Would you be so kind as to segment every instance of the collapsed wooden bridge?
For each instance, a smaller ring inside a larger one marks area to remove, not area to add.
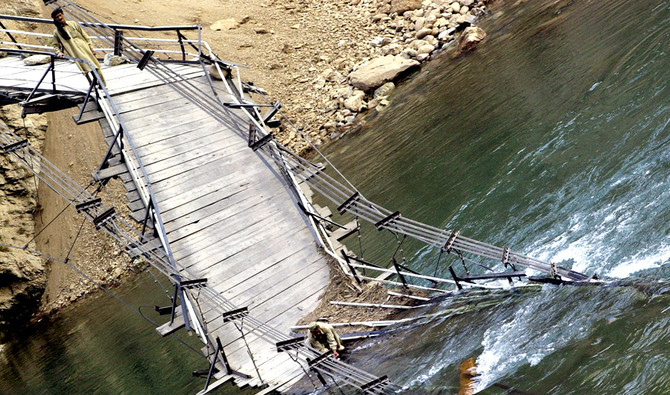
[[[338,173],[333,177],[323,168],[297,156],[272,139],[271,127],[276,126],[281,103],[256,104],[248,96],[257,89],[241,81],[238,66],[220,60],[201,39],[199,26],[160,27],[156,28],[104,24],[70,1],[52,1],[89,32],[99,50],[128,58],[128,63],[103,69],[107,85],[99,84],[100,75],[89,81],[78,70],[79,59],[59,59],[38,41],[47,35],[3,29],[11,41],[2,42],[9,56],[0,59],[0,94],[5,102],[19,102],[26,112],[41,112],[79,105],[75,123],[98,122],[110,147],[93,175],[97,188],[90,192],[78,185],[7,128],[0,128],[1,153],[12,155],[101,229],[119,241],[131,256],[141,256],[170,279],[175,288],[171,306],[159,309],[170,316],[166,324],[156,329],[163,336],[184,328],[199,335],[211,367],[202,373],[206,378],[205,393],[232,379],[239,386],[253,386],[264,392],[286,390],[306,373],[315,372],[325,385],[328,380],[353,386],[366,393],[392,393],[401,390],[385,376],[378,377],[310,349],[290,334],[292,325],[315,308],[329,277],[329,268],[317,245],[338,262],[343,270],[357,282],[369,280],[442,293],[465,287],[499,287],[495,281],[527,278],[526,269],[550,275],[536,281],[579,282],[592,280],[583,274],[461,236],[458,232],[437,228],[411,220],[369,201]],[[391,268],[375,266],[355,256],[337,241],[359,230],[359,219],[375,224],[376,228],[425,242],[445,254],[458,255],[465,266],[467,254],[497,261],[511,271],[460,275],[451,268],[451,280],[422,275],[394,261]],[[105,207],[96,194],[112,178],[120,178],[127,189],[128,206],[136,223],[125,222],[112,207]],[[313,190],[332,202],[340,213],[354,216],[349,226],[336,225],[310,198]],[[167,32],[177,37],[155,39],[130,37],[129,32]],[[25,66],[23,56],[43,54],[49,59],[43,66]],[[0,16],[0,21],[13,19],[38,23],[51,23],[42,19]],[[413,284],[411,279],[431,282],[432,286]],[[184,35],[197,32],[199,39],[189,40]],[[364,275],[375,270],[380,276]],[[434,284],[448,284],[449,290]]]

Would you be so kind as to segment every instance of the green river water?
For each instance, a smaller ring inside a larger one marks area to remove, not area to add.
[[[368,198],[407,217],[448,229],[459,229],[467,236],[609,279],[622,279],[618,287],[560,287],[547,285],[532,291],[483,295],[474,303],[452,298],[419,314],[466,306],[466,313],[438,320],[359,345],[351,353],[349,361],[376,374],[387,374],[394,382],[408,387],[410,393],[458,393],[458,364],[471,357],[477,361],[479,391],[490,394],[509,393],[502,387],[515,387],[520,393],[585,394],[670,394],[670,88],[670,2],[662,0],[508,1],[482,24],[489,37],[473,54],[454,60],[439,56],[396,90],[386,111],[366,117],[366,127],[327,148],[327,156]],[[189,376],[192,370],[206,367],[206,361],[173,339],[161,339],[148,322],[113,298],[102,295],[63,313],[53,322],[30,330],[5,347],[0,355],[0,393],[195,393],[204,383]],[[115,291],[133,306],[166,305],[166,296],[145,273]],[[408,265],[425,272],[446,275],[445,264],[435,265],[436,250],[411,241],[403,247]],[[378,261],[390,258],[388,235],[372,230],[363,236],[365,258]],[[198,348],[196,340],[186,337],[187,342]],[[356,242],[349,247],[360,254]]]

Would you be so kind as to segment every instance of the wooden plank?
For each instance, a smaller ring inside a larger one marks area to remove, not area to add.
[[[311,256],[320,255],[314,245],[308,243],[293,243],[287,244],[283,242],[274,244],[275,248],[266,248],[266,245],[259,245],[255,256],[251,254],[246,254],[243,258],[245,262],[232,262],[230,259],[219,266],[213,267],[204,272],[212,285],[221,293],[243,286],[244,282],[253,275],[277,267],[282,267],[283,262],[290,262],[299,261]],[[243,266],[241,263],[247,263]]]
[[[268,320],[276,316],[276,311],[283,306],[291,305],[294,295],[287,293],[279,293],[273,298],[269,299],[262,303],[256,304],[249,309],[250,313],[254,315],[257,319],[264,321]],[[326,267],[325,269],[315,272],[313,277],[306,278],[299,282],[294,284],[293,287],[309,290],[314,288],[314,284],[327,283],[329,278],[329,272]]]
[[[122,115],[123,122],[128,128],[128,130],[132,130],[134,125],[138,124],[144,125],[162,117],[169,116],[175,112],[175,110],[183,110],[188,108],[193,104],[187,99],[183,98],[179,98],[162,103],[160,98],[155,98],[156,103],[139,108],[135,108],[130,111],[126,112]]]
[[[321,265],[323,258],[317,254],[312,254],[311,259],[295,260],[291,259],[283,261],[258,272],[247,278],[242,284],[220,293],[225,297],[237,305],[244,306],[259,306],[281,293],[288,292],[295,294],[299,294],[303,293],[299,289],[293,288],[296,284],[320,270],[328,270],[326,266]]]
[[[260,269],[286,259],[300,259],[318,253],[312,239],[306,238],[304,234],[300,234],[297,238],[294,237],[287,241],[285,240],[274,241],[270,243],[266,241],[259,241],[255,244],[249,247],[244,253],[233,255],[206,267],[205,264],[199,266],[199,270],[208,278],[211,278],[212,283],[221,286],[225,289],[230,285],[234,285],[242,279],[248,277],[248,273],[253,270]]]
[[[240,232],[221,240],[216,240],[208,239],[198,247],[194,247],[189,250],[185,249],[183,254],[187,254],[179,261],[188,267],[198,265],[194,270],[202,271],[211,266],[210,262],[213,260],[220,261],[237,254],[255,245],[261,241],[268,241],[271,237],[294,229],[294,225],[286,221],[281,221],[277,222],[275,217],[267,217],[245,228],[244,232]],[[273,226],[277,234],[269,235],[258,231],[267,226]]]
[[[157,86],[162,86],[166,84],[148,71],[145,71],[146,74],[140,75],[135,74],[125,77],[115,78],[110,82],[108,79],[108,85],[112,88],[107,88],[112,96],[117,95],[138,90],[143,90]],[[182,78],[188,79],[191,78],[195,78],[203,74],[202,72],[194,71],[182,75]],[[168,79],[173,83],[178,81],[174,78]],[[107,76],[105,73],[105,77],[107,80]]]
[[[236,137],[216,129],[202,130],[204,129],[197,129],[175,137],[166,139],[159,141],[155,141],[150,144],[135,148],[142,159],[143,164],[146,166],[171,158],[175,156],[188,153],[200,149],[208,149],[210,151],[237,144],[244,144]]]
[[[235,217],[250,215],[255,215],[249,211],[258,210],[266,211],[272,208],[280,208],[285,209],[286,202],[281,195],[268,196],[242,192],[238,194],[233,195],[228,199],[222,199],[214,204],[198,210],[188,217],[182,217],[180,221],[173,221],[166,225],[170,239],[175,241],[188,235],[192,235],[206,228]]]
[[[219,215],[207,221],[202,225],[198,222],[191,225],[185,229],[171,231],[170,236],[177,241],[184,237],[189,237],[189,243],[194,245],[200,241],[207,232],[201,233],[203,229],[216,229],[217,236],[225,236],[237,232],[237,228],[246,226],[264,219],[272,214],[281,217],[286,217],[286,215],[280,215],[287,207],[276,200],[270,202],[269,197],[263,196],[253,197],[252,202],[247,202],[241,201],[232,205]],[[235,211],[239,206],[239,211]]]
[[[269,242],[266,240],[257,240],[246,248],[242,253],[226,256],[213,256],[209,259],[198,262],[198,270],[205,276],[216,282],[226,281],[245,270],[250,265],[261,267],[286,258],[300,252],[300,254],[307,253],[301,250],[308,248],[315,248],[314,242],[310,235],[301,231],[288,240],[273,240]]]
[[[158,92],[152,92],[152,95],[148,96],[143,91],[127,94],[120,97],[125,97],[124,101],[119,100],[116,96],[113,100],[117,108],[121,114],[129,114],[135,111],[147,108],[158,107],[162,104],[177,100],[183,101],[186,100],[182,95],[173,89],[163,89]]]
[[[195,173],[198,178],[197,182],[191,178],[184,179],[176,178],[177,184],[189,184],[194,186],[218,175],[206,173],[211,171],[218,172],[232,172],[241,171],[244,167],[239,162],[239,153],[248,150],[248,147],[244,144],[231,145],[214,151],[204,149],[179,156],[172,157],[146,166],[145,170],[157,189],[164,188],[159,186],[160,182],[165,181],[176,176],[189,176]],[[170,184],[176,181],[172,180]]]
[[[162,118],[154,123],[143,126],[136,126],[129,132],[137,146],[142,146],[157,141],[179,135],[192,130],[203,129],[218,129],[222,127],[219,122],[203,113],[202,116],[198,113],[188,112],[182,112],[174,116]]]
[[[246,181],[243,167],[235,163],[236,159],[234,153],[203,163],[203,161],[191,161],[180,171],[178,165],[152,173],[148,176],[153,180],[155,194],[161,196],[160,201],[165,204],[166,210],[170,207],[176,207],[214,190],[222,190],[222,186],[235,184],[240,185],[247,183],[258,185],[259,179],[250,179],[255,177],[267,178],[267,172],[262,168],[255,166],[248,168]],[[181,195],[176,195],[171,189],[178,186],[187,192]],[[200,170],[194,175],[188,170]],[[264,189],[271,189],[271,185]],[[197,188],[196,191],[190,188]]]
[[[217,250],[226,249],[227,245],[234,248],[235,247],[232,239],[242,239],[255,232],[261,234],[260,230],[266,226],[276,224],[275,215],[280,212],[277,208],[264,212],[251,218],[239,215],[234,217],[222,226],[216,226],[221,224],[219,223],[213,224],[210,228],[211,232],[200,232],[188,235],[188,243],[181,249],[176,249],[173,253],[176,259],[181,261],[185,258],[193,254],[195,259],[211,254]]]
[[[231,204],[239,200],[234,196],[247,190],[249,184],[245,184],[238,187],[227,190],[223,184],[221,188],[189,201],[188,204],[181,205],[169,210],[164,211],[162,215],[164,222],[172,228],[178,227],[185,223],[187,223],[192,219],[194,221],[202,218],[202,214],[197,213],[201,208],[205,208],[224,200],[230,199]],[[172,222],[182,219],[182,217],[186,217],[181,224]]]

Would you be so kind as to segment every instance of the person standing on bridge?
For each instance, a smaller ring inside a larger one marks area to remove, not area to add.
[[[67,52],[71,57],[89,61],[95,68],[103,83],[106,84],[99,61],[95,56],[91,39],[78,23],[71,21],[66,21],[62,10],[59,6],[50,14],[55,24],[56,28],[53,34],[53,48],[59,58],[64,56],[64,52]],[[89,73],[92,71],[87,63],[77,62],[78,67],[84,72]]]
[[[335,358],[339,358],[339,351],[344,350],[341,339],[332,326],[324,322],[310,322],[307,338],[307,345],[322,353],[326,352],[331,349]]]

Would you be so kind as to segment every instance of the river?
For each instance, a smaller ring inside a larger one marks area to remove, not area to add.
[[[446,317],[358,346],[349,357],[353,363],[408,387],[411,393],[458,393],[459,364],[470,357],[476,359],[480,393],[507,393],[504,387],[528,393],[664,394],[670,392],[670,97],[668,82],[670,75],[670,2],[659,0],[509,1],[482,24],[489,37],[474,53],[453,60],[447,55],[438,57],[395,91],[388,109],[366,117],[366,127],[327,148],[328,157],[368,198],[407,217],[448,229],[459,229],[464,235],[608,279],[622,279],[618,287],[562,287],[547,285],[532,291],[450,299],[421,313],[444,311],[465,305],[466,313]],[[190,371],[207,363],[174,339],[160,340],[150,324],[116,300],[104,294],[61,314],[54,322],[37,327],[6,346],[0,360],[0,393],[195,393],[204,383],[190,377]],[[114,290],[133,306],[145,305],[143,312],[166,303],[165,293],[145,274]],[[408,264],[424,272],[446,275],[446,260],[436,265],[434,249],[408,242],[403,252]],[[388,235],[374,230],[363,237],[365,259],[380,261],[389,258]],[[186,342],[198,348],[191,337]]]

